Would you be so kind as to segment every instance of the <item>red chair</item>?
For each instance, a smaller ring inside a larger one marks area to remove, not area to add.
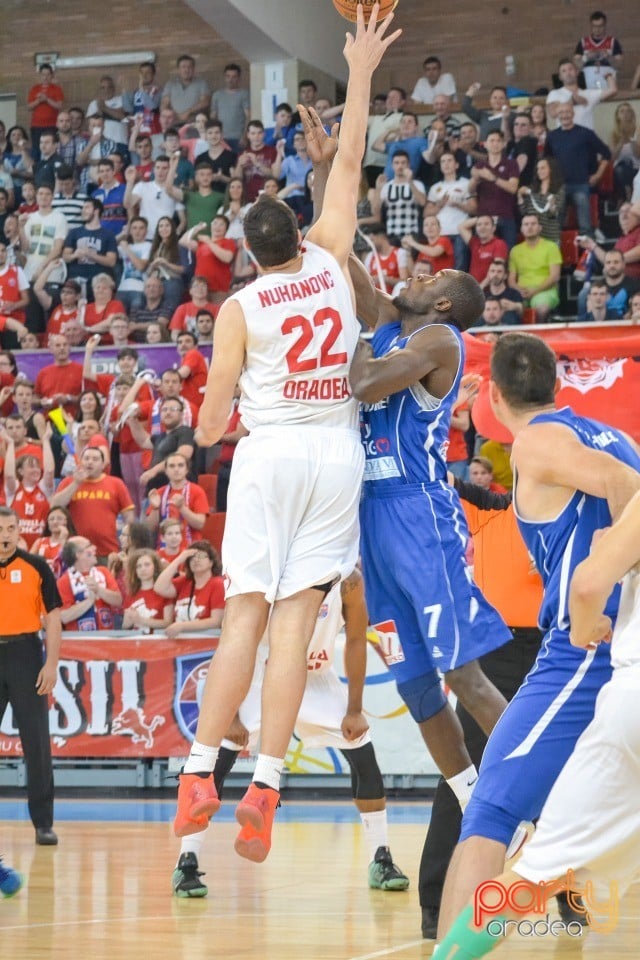
[[[203,538],[209,541],[220,554],[226,519],[226,513],[219,512],[210,514],[205,520],[204,526],[202,529],[202,534]]]
[[[615,188],[614,167],[613,162],[609,161],[606,167],[603,175],[597,186],[598,195],[605,197],[611,196],[614,192]]]
[[[575,230],[561,230],[560,247],[564,266],[569,267],[575,267],[579,259],[582,251],[575,242],[579,231]]]
[[[218,477],[217,474],[200,474],[198,477],[198,484],[203,488],[206,493],[211,513],[215,512],[216,508],[216,501]]]
[[[591,223],[593,228],[599,228],[599,197],[597,193],[590,193],[590,209]],[[572,204],[568,206],[565,219],[564,230],[576,230],[578,226],[575,208]]]
[[[522,325],[531,325],[536,323],[536,309],[529,307],[523,310],[522,321]]]

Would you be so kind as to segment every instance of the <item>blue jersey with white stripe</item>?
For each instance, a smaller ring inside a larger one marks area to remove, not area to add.
[[[514,476],[514,507],[523,539],[544,582],[544,595],[539,617],[540,628],[548,632],[552,630],[569,631],[568,600],[569,585],[574,569],[589,553],[594,531],[611,525],[612,520],[606,500],[577,491],[558,516],[550,521],[528,521],[518,516],[516,497],[517,476]],[[640,472],[640,458],[625,436],[612,427],[578,415],[566,407],[550,413],[541,414],[533,418],[531,423],[557,423],[569,427],[583,444],[591,449],[604,451]],[[620,589],[618,585],[609,598],[604,612],[615,619],[618,610]]]
[[[447,450],[452,406],[457,398],[464,364],[464,347],[461,335],[456,328],[446,325],[455,336],[459,345],[459,361],[453,384],[443,399],[434,398],[419,382],[376,403],[361,405],[361,434],[366,456],[364,478],[366,495],[368,486],[375,481],[376,487],[387,490],[397,487],[400,493],[405,484],[446,482],[447,476],[446,454]],[[418,330],[407,337],[400,337],[401,323],[397,322],[382,326],[372,337],[373,356],[379,358],[393,351],[404,349]]]

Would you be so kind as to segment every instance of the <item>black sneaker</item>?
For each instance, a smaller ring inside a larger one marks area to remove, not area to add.
[[[567,925],[572,922],[580,924],[583,927],[588,927],[588,920],[586,913],[582,913],[574,909],[569,902],[566,891],[557,895],[556,898],[558,909],[561,919]],[[574,893],[571,899],[583,906],[583,899]]]
[[[437,939],[437,931],[439,919],[439,907],[428,906],[422,908],[422,935],[423,939],[433,940]]]
[[[178,864],[172,875],[172,886],[174,894],[179,898],[201,898],[207,896],[208,888],[200,879],[203,873],[198,870],[198,861],[196,855],[192,852],[181,854]]]
[[[409,885],[409,880],[397,867],[393,862],[390,850],[387,846],[382,846],[377,849],[375,856],[368,869],[368,879],[369,887],[373,889],[400,891],[406,890]]]

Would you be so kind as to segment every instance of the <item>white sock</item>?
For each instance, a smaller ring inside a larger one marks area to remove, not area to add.
[[[386,809],[379,811],[364,813],[360,811],[360,817],[362,822],[369,851],[369,859],[373,862],[376,852],[380,846],[388,847],[388,834],[387,813]]]
[[[207,830],[204,830],[199,832],[183,837],[181,841],[180,851],[180,855],[187,853],[194,853],[200,861],[200,854]]]
[[[219,751],[219,747],[211,747],[194,740],[190,752],[189,756],[182,771],[187,774],[192,773],[213,772]]]
[[[262,783],[277,791],[280,789],[280,779],[284,764],[284,758],[277,758],[262,754],[259,754],[257,758],[253,777],[253,781]]]
[[[478,778],[478,772],[473,764],[466,769],[446,781],[458,800],[462,812],[464,812],[469,801]]]

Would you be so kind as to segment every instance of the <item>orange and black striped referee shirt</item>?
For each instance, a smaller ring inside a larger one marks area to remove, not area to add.
[[[46,561],[41,557],[19,549],[8,560],[0,561],[0,637],[10,637],[18,634],[39,632],[42,626],[41,616],[63,605],[59,594],[54,576]]]

